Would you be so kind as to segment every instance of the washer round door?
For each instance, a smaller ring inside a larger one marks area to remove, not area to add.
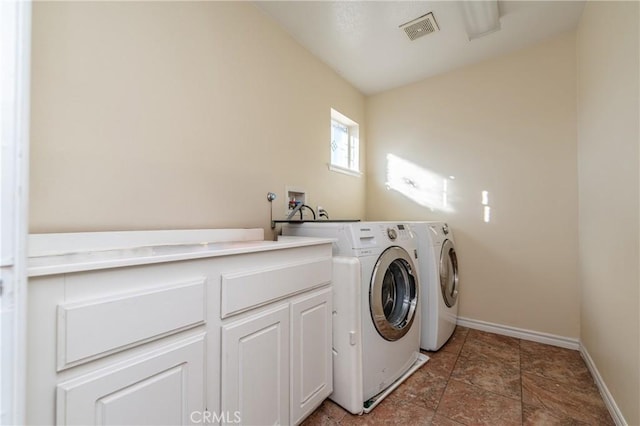
[[[369,295],[370,309],[373,322],[379,334],[386,340],[393,341],[400,339],[410,330],[415,317],[418,298],[418,284],[414,264],[409,254],[402,248],[394,246],[385,250],[378,259],[374,268],[371,280]]]
[[[440,272],[440,283],[443,299],[447,307],[453,307],[457,301],[458,295],[459,278],[458,275],[458,264],[457,257],[454,245],[451,240],[445,240],[441,252],[439,272]]]

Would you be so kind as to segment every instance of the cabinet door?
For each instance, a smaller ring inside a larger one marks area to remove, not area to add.
[[[204,333],[200,333],[129,360],[59,384],[57,388],[57,424],[74,425],[181,425],[191,424],[192,413],[201,414],[204,409]]]
[[[221,401],[221,413],[224,419],[239,419],[243,425],[289,425],[289,346],[289,308],[287,303],[266,311],[222,326]]]
[[[298,423],[312,412],[332,391],[332,288],[328,288],[294,300],[291,306],[292,330],[292,348],[291,415],[292,423]]]

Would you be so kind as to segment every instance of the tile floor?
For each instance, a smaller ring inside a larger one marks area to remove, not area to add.
[[[381,425],[385,424],[449,426],[458,425],[614,425],[613,421],[579,352],[504,336],[458,327],[452,337],[439,352],[427,352],[431,359],[367,415],[353,416],[328,399],[304,422],[303,426],[322,425]]]

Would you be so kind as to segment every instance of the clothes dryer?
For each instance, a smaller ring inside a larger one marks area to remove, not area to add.
[[[452,335],[456,326],[458,314],[458,300],[459,284],[458,261],[453,234],[447,224],[443,222],[410,222],[409,225],[416,238],[419,261],[419,277],[421,282],[422,296],[422,308],[421,349],[433,351],[440,349]]]
[[[331,399],[354,414],[368,412],[405,379],[427,361],[428,357],[419,351],[421,318],[420,287],[416,262],[417,253],[416,242],[407,224],[367,222],[335,223],[312,222],[297,224],[284,224],[282,229],[285,236],[313,236],[334,238],[333,251],[334,256],[333,269],[334,313],[333,317],[334,389]]]

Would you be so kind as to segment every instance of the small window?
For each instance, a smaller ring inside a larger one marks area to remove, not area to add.
[[[335,110],[331,108],[331,145],[330,143],[331,157],[330,170],[332,170],[354,175],[360,176],[359,153],[359,127],[357,123]]]

